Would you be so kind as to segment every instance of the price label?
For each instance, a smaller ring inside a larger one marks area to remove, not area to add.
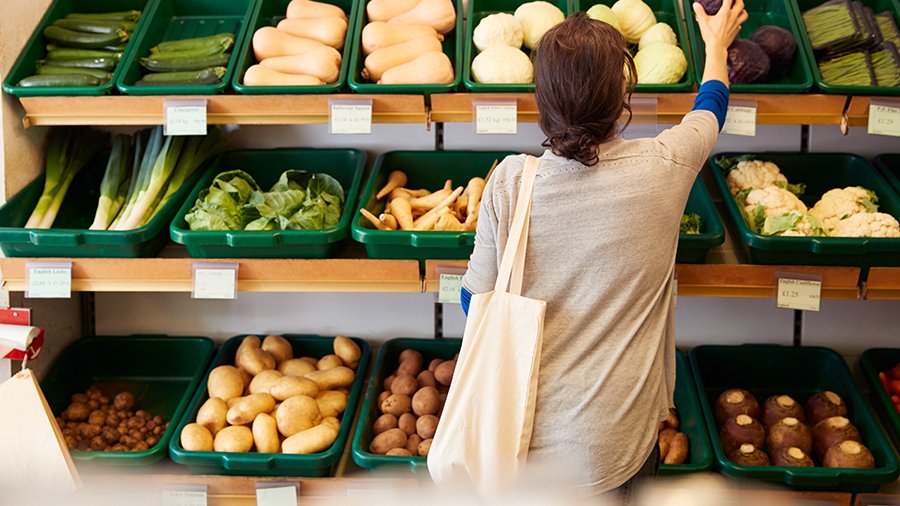
[[[869,107],[868,130],[869,134],[900,137],[900,102],[896,105],[890,105],[885,103],[873,102]]]
[[[164,102],[165,114],[164,135],[173,136],[207,135],[207,104],[206,100],[168,100]]]
[[[201,485],[197,486],[171,487],[164,489],[163,494],[163,506],[207,506],[207,491],[206,486]]]
[[[782,308],[810,311],[819,311],[820,307],[821,285],[821,281],[807,280],[784,278],[778,278],[777,307]]]
[[[30,262],[26,264],[28,280],[25,296],[29,298],[71,298],[71,263],[34,263]]]
[[[257,484],[256,497],[257,506],[297,506],[297,499],[299,488],[297,484]]]
[[[237,269],[237,264],[194,264],[193,294],[193,298],[200,299],[234,299],[236,295]]]
[[[372,105],[371,100],[332,100],[329,102],[330,120],[330,132],[333,134],[371,134],[372,120]]]
[[[756,135],[756,114],[757,110],[756,106],[746,105],[729,105],[727,108],[726,118],[721,132],[727,134],[752,137]]]
[[[455,274],[440,274],[439,281],[439,288],[438,303],[452,303],[459,304],[462,285],[463,275]]]
[[[516,134],[518,121],[517,118],[517,106],[515,102],[500,104],[475,104],[476,134]]]

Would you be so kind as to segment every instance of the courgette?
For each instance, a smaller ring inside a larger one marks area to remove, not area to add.
[[[104,13],[71,13],[65,16],[66,19],[74,19],[81,20],[85,19],[98,20],[120,20],[137,21],[141,15],[141,11],[137,10],[131,10],[129,11],[124,11]]]
[[[67,60],[55,60],[51,63],[46,60],[37,60],[37,66],[39,67],[46,64],[50,64],[58,66],[74,68],[81,68],[96,69],[111,70],[115,68],[119,60],[118,58],[83,58],[85,59]]]
[[[73,75],[88,75],[104,81],[109,80],[112,76],[112,74],[103,70],[97,69],[80,68],[74,67],[66,67],[48,64],[38,67],[37,71],[37,75],[56,75],[60,74]]]
[[[200,58],[224,53],[231,47],[226,44],[213,44],[189,50],[160,52],[151,54],[150,58],[162,61],[168,61],[185,59]]]
[[[70,87],[91,86],[98,86],[104,82],[99,79],[92,76],[81,74],[82,75],[70,74],[49,74],[45,75],[36,75],[27,77],[18,82],[17,86],[26,88],[37,87],[57,87],[66,86]]]
[[[223,33],[205,37],[162,42],[150,50],[153,54],[175,51],[186,51],[211,46],[223,44],[229,48],[234,44],[235,36],[230,33]]]
[[[87,49],[65,48],[58,48],[48,52],[46,59],[49,61],[59,61],[78,60],[90,58],[108,58],[121,59],[122,52],[117,52]]]
[[[198,58],[194,58],[163,60],[159,60],[152,56],[148,58],[142,58],[140,62],[143,67],[154,72],[173,72],[199,70],[212,67],[224,66],[228,64],[230,57],[230,53],[224,53]]]
[[[214,67],[193,71],[175,72],[149,73],[136,83],[138,85],[150,85],[154,86],[167,85],[177,86],[186,85],[203,85],[218,84],[224,76],[227,70],[225,67]]]
[[[111,45],[118,45],[128,40],[130,36],[129,33],[123,30],[118,30],[112,33],[102,34],[98,34],[79,32],[52,25],[45,28],[43,32],[44,36],[53,43],[59,46],[93,49]]]
[[[79,19],[59,19],[53,23],[53,25],[79,32],[94,33],[113,33],[117,30],[130,31],[135,31],[136,23],[132,21],[119,20]]]

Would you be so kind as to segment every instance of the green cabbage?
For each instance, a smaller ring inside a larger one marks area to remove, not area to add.
[[[687,67],[687,61],[683,52],[680,47],[660,42],[651,43],[640,49],[633,59],[637,71],[639,84],[669,84],[678,83],[685,74]]]

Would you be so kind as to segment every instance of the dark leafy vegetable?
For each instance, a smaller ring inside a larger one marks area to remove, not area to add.
[[[790,31],[780,27],[772,25],[765,25],[754,31],[750,38],[750,40],[756,43],[765,51],[769,58],[770,62],[770,73],[773,75],[783,74],[789,72],[795,59],[797,46],[796,41]]]
[[[689,214],[684,214],[681,219],[680,226],[680,233],[687,234],[700,234],[701,230],[701,219],[698,213],[693,213]]]
[[[770,60],[765,51],[756,43],[748,39],[736,39],[729,48],[727,56],[729,79],[734,84],[745,84],[756,83],[765,80],[769,73],[770,67]]]

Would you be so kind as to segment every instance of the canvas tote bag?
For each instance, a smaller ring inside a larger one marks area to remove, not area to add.
[[[440,486],[472,487],[486,497],[500,492],[513,481],[525,463],[532,433],[546,302],[521,296],[533,187],[539,159],[527,156],[512,222],[493,291],[472,296],[461,349],[442,415],[427,458],[428,469],[434,482]]]

